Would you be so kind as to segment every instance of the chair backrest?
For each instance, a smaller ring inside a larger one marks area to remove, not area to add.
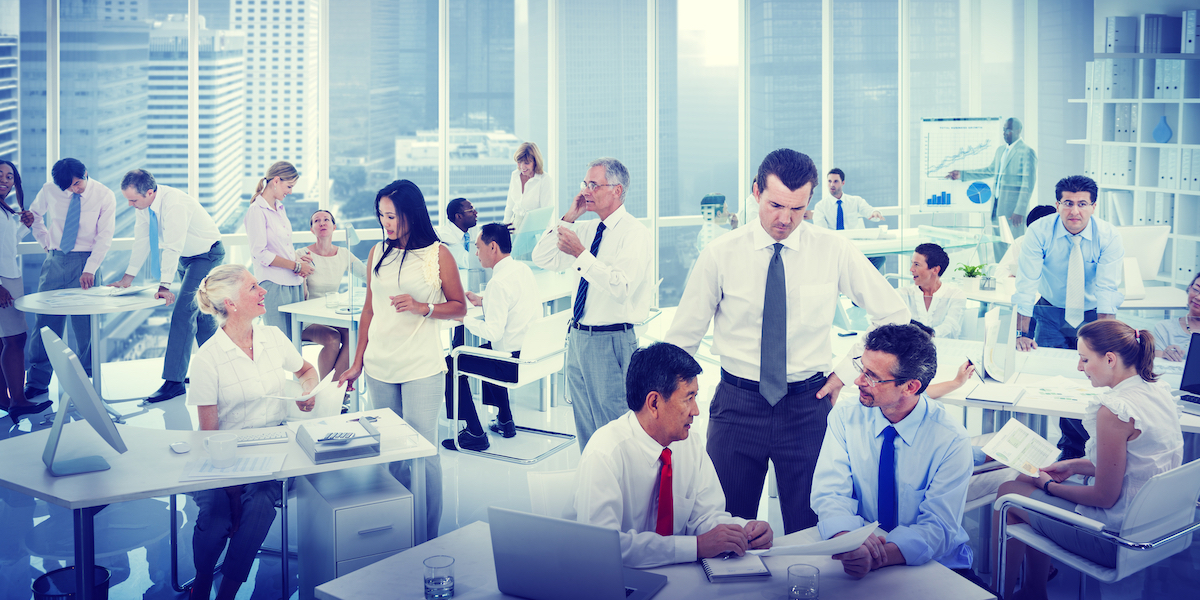
[[[1127,226],[1114,228],[1121,236],[1126,258],[1136,258],[1141,275],[1143,279],[1152,280],[1158,275],[1165,250],[1168,235],[1171,231],[1171,227],[1166,225],[1146,225],[1142,226]]]
[[[568,322],[572,315],[571,310],[565,310],[534,320],[528,327],[522,344],[521,360],[536,360],[540,357],[547,357],[534,364],[520,364],[518,380],[522,384],[543,378],[562,369],[565,361],[565,353],[560,352],[565,348]]]
[[[1191,524],[1195,516],[1197,498],[1200,497],[1200,460],[1194,460],[1175,469],[1156,475],[1141,488],[1131,502],[1120,532],[1121,537],[1134,541],[1149,541]],[[1135,572],[1191,546],[1191,534],[1152,551],[1119,550],[1117,566],[1120,576]]]
[[[531,511],[535,514],[557,518],[563,518],[567,509],[574,501],[575,469],[556,471],[527,471],[527,479],[531,501]]]

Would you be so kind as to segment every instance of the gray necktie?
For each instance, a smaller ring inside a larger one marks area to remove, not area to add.
[[[781,254],[783,244],[777,242],[774,246],[774,253],[769,264],[764,297],[760,357],[760,368],[759,387],[760,393],[773,407],[787,394],[787,320],[786,305],[787,299],[785,274]]]
[[[1081,239],[1079,235],[1071,235],[1072,248],[1069,255],[1066,292],[1065,321],[1073,327],[1078,327],[1084,320],[1085,287],[1084,268],[1080,243]]]
[[[77,239],[80,224],[81,208],[81,196],[76,193],[72,193],[64,223],[63,231],[60,240],[59,248],[61,252],[68,253],[74,249]]]

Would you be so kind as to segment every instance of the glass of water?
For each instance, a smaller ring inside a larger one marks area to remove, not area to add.
[[[819,569],[813,566],[805,564],[796,564],[788,567],[788,600],[815,600],[819,598]]]
[[[454,560],[452,556],[438,555],[424,559],[424,588],[426,600],[441,600],[454,597]]]
[[[326,308],[337,308],[340,303],[340,295],[336,292],[332,292],[324,295],[324,303]]]

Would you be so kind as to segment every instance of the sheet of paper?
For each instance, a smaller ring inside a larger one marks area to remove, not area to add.
[[[286,453],[245,456],[239,457],[236,463],[229,467],[219,469],[214,467],[209,458],[191,460],[185,466],[179,480],[181,482],[212,479],[234,478],[258,476],[268,476],[281,470],[287,455]]]
[[[320,381],[316,387],[307,393],[303,393],[297,396],[283,395],[264,395],[263,398],[271,398],[278,399],[282,401],[295,401],[297,402],[306,400],[320,393],[334,382],[333,370],[324,379]]]
[[[1039,469],[1054,463],[1060,451],[1057,447],[1015,419],[1010,419],[983,448],[983,452],[994,459],[1031,477],[1038,477]]]
[[[750,550],[749,553],[778,556],[783,555],[833,555],[851,551],[862,545],[868,537],[877,530],[878,522],[872,522],[844,535],[826,540],[815,541],[806,543],[793,543],[803,541],[794,538],[789,540],[790,535],[780,538],[772,548],[763,550]]]

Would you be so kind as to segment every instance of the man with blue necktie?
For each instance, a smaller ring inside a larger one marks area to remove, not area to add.
[[[919,565],[934,560],[977,583],[971,570],[972,556],[967,534],[961,524],[973,462],[970,437],[940,403],[930,401],[925,392],[937,369],[936,348],[928,336],[913,325],[884,325],[867,334],[863,355],[853,361],[859,373],[854,383],[859,389],[859,402],[838,402],[829,415],[828,424],[813,478],[811,504],[819,519],[817,527],[823,540],[838,536],[878,520],[880,535],[872,534],[858,549],[833,556],[850,576],[860,578],[875,569],[896,564]]]
[[[882,214],[868,203],[862,197],[844,193],[845,173],[839,168],[833,168],[827,175],[827,195],[814,207],[812,218],[814,224],[827,229],[836,230],[844,230],[865,229],[864,219],[875,221],[883,220]],[[873,265],[880,269],[884,264],[887,257],[868,257]]]
[[[96,284],[96,273],[111,245],[115,225],[116,197],[106,186],[89,178],[85,165],[75,158],[64,158],[54,164],[51,171],[53,181],[45,184],[28,210],[22,213],[22,223],[31,229],[36,239],[46,252],[39,281],[38,292],[78,287],[88,289]],[[33,335],[29,337],[28,356],[31,364],[25,390],[25,397],[31,400],[48,392],[52,369],[40,335]],[[76,337],[81,363],[90,371],[91,357],[89,316],[71,316],[72,332]],[[35,317],[35,332],[49,326],[61,338],[65,325],[66,316],[41,314]]]

